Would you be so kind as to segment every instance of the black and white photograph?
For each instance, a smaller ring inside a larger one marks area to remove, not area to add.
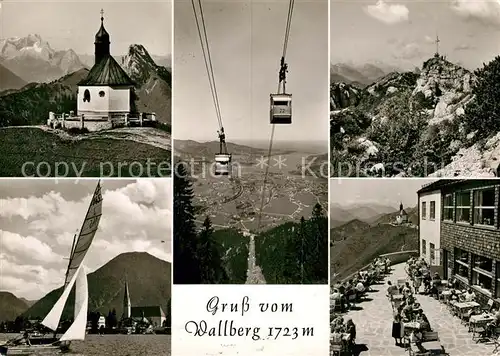
[[[495,177],[499,175],[500,129],[499,123],[500,67],[500,4],[496,1],[481,0],[425,1],[406,1],[365,0],[359,1],[332,1],[330,11],[330,138],[331,166],[330,173],[332,177]]]
[[[61,1],[0,1],[0,134],[1,140],[0,177],[171,177],[172,69],[172,0],[150,2],[110,1],[105,2]]]
[[[176,261],[174,284],[328,284],[328,218],[328,136],[327,132],[328,102],[328,0],[230,1],[179,1],[174,3],[174,66],[175,70],[174,123],[175,168],[174,177],[174,252]]]
[[[55,355],[64,352],[85,356],[118,355],[171,355],[171,210],[171,179],[112,180],[82,179],[38,179],[1,179],[0,185],[0,355]]]
[[[330,297],[331,353],[348,352],[354,355],[455,355],[459,356],[498,355],[500,276],[500,228],[498,216],[500,188],[500,179],[379,179],[362,179],[332,180],[330,186],[331,292]]]

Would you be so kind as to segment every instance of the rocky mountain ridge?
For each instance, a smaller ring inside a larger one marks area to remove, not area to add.
[[[364,88],[345,83],[331,83],[330,93],[331,99],[331,112],[330,116],[332,160],[334,175],[342,175],[341,171],[335,169],[337,165],[348,163],[362,168],[354,172],[350,171],[348,175],[423,176],[462,176],[479,175],[490,176],[495,175],[500,155],[500,134],[493,132],[486,140],[479,143],[475,137],[474,125],[466,125],[463,121],[471,121],[470,116],[466,116],[467,106],[475,101],[474,89],[478,84],[477,71],[473,73],[449,61],[443,56],[435,56],[423,63],[422,68],[418,71],[388,74]]]

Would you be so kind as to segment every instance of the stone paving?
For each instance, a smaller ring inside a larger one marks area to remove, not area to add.
[[[394,265],[391,275],[385,278],[384,284],[371,285],[372,292],[367,294],[368,301],[363,301],[357,305],[360,310],[352,310],[343,316],[345,320],[351,318],[356,326],[357,333],[356,342],[360,356],[400,356],[409,354],[404,347],[396,346],[392,335],[392,319],[393,313],[390,301],[386,298],[387,281],[391,280],[394,284],[399,279],[407,278],[404,268],[405,264]],[[468,327],[462,324],[458,318],[451,315],[446,306],[434,298],[418,294],[416,298],[421,305],[434,331],[438,332],[441,343],[449,356],[482,356],[493,355],[494,348],[493,343],[477,343],[472,340],[472,333],[467,332]]]

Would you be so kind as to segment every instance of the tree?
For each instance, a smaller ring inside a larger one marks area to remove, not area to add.
[[[483,65],[483,68],[476,70],[475,74],[478,78],[472,88],[472,92],[475,96],[474,100],[469,103],[465,109],[465,118],[464,125],[467,132],[472,132],[477,131],[477,138],[485,138],[500,131],[500,56],[498,56],[487,64]]]
[[[207,216],[204,221],[203,226],[198,238],[199,244],[197,250],[197,254],[199,257],[200,263],[201,283],[208,284],[224,283],[227,282],[227,275],[221,255],[218,244],[214,239],[212,224],[210,218]]]
[[[171,327],[171,307],[171,299],[168,299],[167,304],[166,317],[164,322],[162,326],[165,327]]]
[[[185,163],[180,162],[174,175],[174,260],[176,261],[174,265],[174,283],[179,284],[199,284],[201,281],[199,261],[197,254],[197,235],[195,230],[194,213],[194,208],[192,204],[193,196],[193,192],[192,185],[189,179]]]
[[[324,215],[323,207],[318,203],[316,203],[313,209],[311,220],[311,234],[308,234],[308,251],[306,263],[310,270],[308,274],[308,280],[311,282],[319,282],[328,280],[328,265],[329,267],[328,258],[328,223],[327,219]]]

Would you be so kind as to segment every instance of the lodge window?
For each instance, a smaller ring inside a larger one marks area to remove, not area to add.
[[[453,202],[453,195],[451,194],[447,194],[444,196],[443,203],[443,219],[446,220],[453,220],[453,211],[454,207]]]
[[[461,192],[457,193],[457,201],[456,206],[457,218],[456,220],[460,222],[470,222],[470,192],[466,191],[467,192]]]
[[[454,266],[455,274],[463,279],[468,280],[469,262],[469,253],[466,251],[456,248],[455,247],[454,256]]]
[[[426,219],[426,202],[422,202],[422,219]]]
[[[430,243],[430,264],[433,265],[434,265],[436,261],[435,250],[435,245],[432,243]]]
[[[426,256],[426,240],[422,239],[422,255],[425,256]]]
[[[105,92],[103,91],[99,91],[99,95],[100,97],[104,97],[105,96]]]
[[[472,255],[472,262],[473,266],[472,273],[472,284],[482,289],[486,292],[490,292],[493,282],[493,275],[492,271],[493,267],[492,260],[488,258],[482,256],[476,255]]]
[[[494,218],[495,196],[495,188],[489,188],[485,189],[474,191],[474,224],[487,225],[494,226]]]
[[[430,204],[430,220],[435,220],[435,201],[431,201]]]

